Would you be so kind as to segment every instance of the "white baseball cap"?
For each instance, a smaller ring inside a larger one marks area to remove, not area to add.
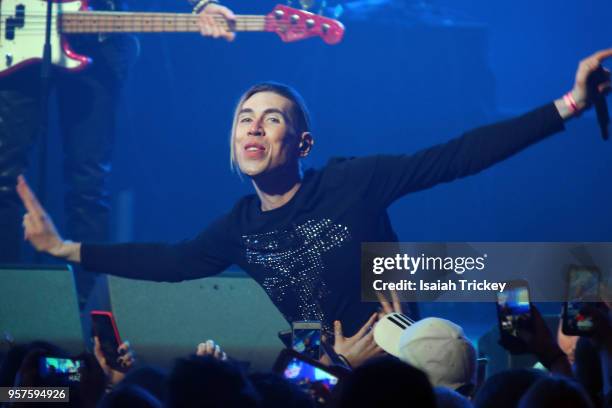
[[[405,315],[400,313],[393,312],[386,315],[375,324],[374,329],[374,339],[377,345],[390,354],[398,358],[401,358],[399,348],[401,335],[414,321]]]
[[[431,317],[416,322],[402,331],[398,345],[400,359],[424,371],[429,378],[433,386],[444,386],[449,388],[456,389],[462,386],[475,383],[476,367],[476,351],[470,340],[466,337],[462,328],[453,322],[439,318]]]

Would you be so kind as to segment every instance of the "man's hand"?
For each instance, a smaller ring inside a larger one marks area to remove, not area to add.
[[[572,372],[567,355],[558,345],[551,331],[546,324],[538,309],[531,303],[530,308],[532,324],[530,328],[518,328],[518,337],[525,343],[527,351],[535,355],[543,365],[552,372],[556,374],[564,375],[568,377],[572,377]],[[499,343],[503,348],[507,348],[502,339]]]
[[[390,291],[391,299],[391,304],[383,294],[377,291],[376,294],[381,306],[380,310],[378,314],[378,320],[382,319],[386,315],[390,313],[399,313],[403,314],[402,306],[396,291]]]
[[[216,3],[209,3],[198,15],[198,23],[202,36],[210,36],[214,38],[224,38],[228,41],[233,41],[235,38],[235,32],[231,31],[231,30],[236,18],[233,12],[228,8]]]
[[[583,314],[591,317],[593,322],[593,329],[592,340],[595,346],[599,349],[603,349],[612,354],[612,319],[609,310],[609,306],[603,302],[595,304],[586,304],[580,312]]]
[[[114,385],[120,382],[125,377],[125,373],[135,364],[135,358],[134,353],[130,346],[129,342],[124,342],[118,347],[117,352],[121,355],[117,359],[123,369],[121,371],[111,368],[106,359],[102,351],[102,348],[98,337],[94,335],[94,353],[95,357],[106,376],[110,384]]]
[[[36,250],[43,252],[75,262],[80,262],[80,243],[75,243],[68,241],[64,241],[59,234],[52,220],[41,205],[36,196],[30,188],[23,176],[19,174],[16,189],[23,204],[26,209],[26,213],[23,218],[24,239],[29,241],[33,245]]]
[[[335,339],[334,346],[334,350],[337,354],[342,356],[347,359],[353,369],[362,364],[367,360],[374,357],[383,355],[384,351],[375,343],[371,328],[377,319],[377,314],[375,313],[370,318],[355,335],[349,338],[344,337],[342,330],[342,325],[340,321],[334,321],[334,333]]]
[[[211,356],[219,360],[223,361],[227,360],[227,354],[221,349],[219,345],[212,340],[208,340],[204,342],[197,345],[196,355],[201,356]]]
[[[579,336],[573,336],[564,334],[562,330],[562,318],[559,321],[557,332],[557,344],[561,349],[567,356],[570,363],[573,364],[575,360],[575,351]]]
[[[610,75],[610,70],[602,67],[602,62],[608,58],[612,57],[612,48],[605,50],[599,51],[580,62],[576,75],[575,84],[572,91],[575,101],[580,109],[591,104],[594,96],[589,88],[589,78],[599,70],[603,70],[603,75],[597,86],[597,92],[604,94],[610,93],[611,86]]]
[[[39,202],[37,198],[30,188],[22,175],[18,176],[17,192],[23,203],[27,211],[23,218],[24,238],[29,241],[37,250],[51,253],[56,250],[62,245],[63,241],[56,229],[53,222]]]
[[[566,119],[571,117],[590,107],[592,104],[595,96],[592,92],[597,92],[606,96],[611,90],[611,79],[610,71],[602,66],[603,62],[612,56],[612,48],[604,50],[598,51],[580,62],[575,77],[575,83],[572,89],[571,94],[576,104],[577,111],[574,112],[567,104],[563,98],[556,99],[555,104],[562,118]],[[590,82],[595,79],[596,81],[596,90],[591,89]]]

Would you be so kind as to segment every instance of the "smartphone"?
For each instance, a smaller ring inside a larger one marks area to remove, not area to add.
[[[92,326],[94,335],[97,336],[100,342],[102,352],[106,359],[107,364],[112,368],[119,370],[123,370],[120,364],[117,360],[119,356],[118,348],[122,342],[112,313],[108,311],[91,311]]]
[[[505,290],[497,293],[497,313],[500,332],[500,341],[511,353],[520,354],[528,351],[525,343],[519,336],[519,330],[529,330],[533,328],[533,323],[530,304],[529,287],[527,281],[523,280],[515,280],[507,283]]]
[[[333,390],[350,371],[342,369],[338,367],[328,367],[309,357],[292,349],[284,349],[279,355],[273,367],[273,371],[289,381],[297,385],[312,396],[317,402],[324,403],[330,400],[331,394]]]
[[[296,321],[292,323],[292,348],[299,353],[303,354],[310,358],[317,360],[320,358],[321,352],[320,348],[321,348],[322,325],[320,321]]]
[[[589,267],[572,265],[568,268],[567,281],[567,294],[566,301],[563,305],[562,320],[562,330],[564,334],[569,335],[587,336],[592,334],[594,327],[592,317],[581,313],[581,309],[588,303],[594,304],[600,301],[599,296],[599,290],[601,279],[601,271],[596,267]]]
[[[39,363],[39,373],[42,378],[56,377],[57,378],[65,378],[69,381],[74,382],[80,382],[80,369],[83,365],[83,361],[74,359],[51,357],[41,357]]]

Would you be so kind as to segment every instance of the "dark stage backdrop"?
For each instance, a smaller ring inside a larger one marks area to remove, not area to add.
[[[178,240],[190,237],[231,206],[242,195],[251,192],[251,184],[230,173],[228,139],[233,106],[242,91],[255,81],[270,79],[287,82],[301,91],[312,109],[316,146],[305,166],[321,166],[332,156],[414,151],[449,139],[472,127],[516,114],[550,101],[569,90],[578,60],[611,43],[612,26],[603,21],[612,11],[612,3],[606,0],[571,2],[520,0],[508,3],[479,0],[452,1],[442,0],[429,3],[457,16],[450,24],[425,24],[388,12],[370,18],[346,20],[345,42],[333,48],[316,39],[284,45],[274,34],[241,34],[233,44],[201,38],[194,34],[151,34],[141,36],[142,52],[125,89],[116,148],[113,183],[118,238],[142,241]],[[391,208],[392,221],[401,239],[407,241],[612,241],[611,206],[612,142],[601,142],[592,112],[568,125],[568,130],[477,176],[406,197]],[[53,145],[50,175],[50,211],[61,220],[61,193],[57,145]],[[187,3],[160,1],[151,3],[133,2],[132,9],[188,11]],[[274,3],[226,1],[238,13],[266,13]]]

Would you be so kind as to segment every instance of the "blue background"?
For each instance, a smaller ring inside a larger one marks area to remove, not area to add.
[[[316,146],[305,166],[321,166],[332,156],[363,155],[387,152],[412,152],[458,135],[464,130],[523,112],[555,99],[571,89],[578,61],[599,49],[612,46],[612,26],[606,20],[612,13],[610,0],[561,1],[555,0],[496,2],[481,0],[436,0],[427,14],[403,13],[397,6],[361,18],[347,14],[341,18],[347,28],[344,43],[331,47],[316,39],[286,44],[271,33],[241,33],[234,43],[205,39],[196,34],[142,34],[140,55],[120,103],[120,132],[116,141],[112,184],[116,240],[173,241],[191,237],[230,207],[240,196],[252,192],[251,183],[230,172],[228,139],[234,105],[243,90],[258,80],[273,79],[293,85],[303,94],[312,111]],[[478,175],[411,195],[393,205],[390,211],[395,228],[402,241],[612,241],[612,188],[612,142],[602,142],[593,112],[569,123],[567,130]],[[48,178],[50,213],[62,224],[62,191],[59,137],[52,134]],[[132,2],[132,10],[189,12],[186,1]],[[245,2],[225,0],[237,13],[266,14],[275,4],[269,1]],[[438,307],[441,314],[451,306]],[[410,0],[403,4],[412,11]]]

